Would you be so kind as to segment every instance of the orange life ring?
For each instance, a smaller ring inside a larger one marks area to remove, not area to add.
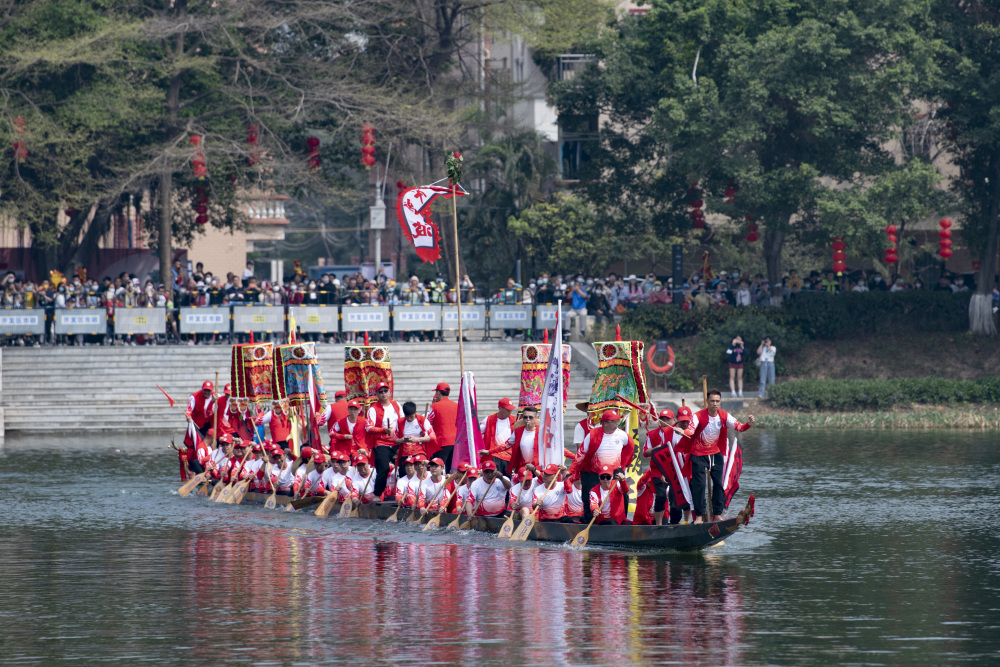
[[[652,345],[646,355],[646,362],[652,372],[656,374],[665,374],[669,372],[674,368],[675,358],[674,352],[670,346],[666,346],[668,361],[666,365],[660,366],[654,364],[653,360],[658,350],[659,345]]]

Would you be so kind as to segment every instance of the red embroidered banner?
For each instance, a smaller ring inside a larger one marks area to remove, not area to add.
[[[441,254],[439,231],[431,216],[430,203],[439,196],[452,197],[452,190],[446,186],[426,185],[402,190],[397,200],[397,217],[404,234],[413,244],[419,257],[425,262],[432,263],[438,260]],[[457,191],[457,196],[462,196],[466,193],[460,187]]]

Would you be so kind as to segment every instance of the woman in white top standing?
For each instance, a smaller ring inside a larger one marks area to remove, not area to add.
[[[757,351],[760,363],[759,368],[760,379],[759,390],[759,398],[766,398],[766,384],[769,383],[773,385],[775,382],[775,368],[774,364],[776,349],[769,337],[763,340],[759,346]]]

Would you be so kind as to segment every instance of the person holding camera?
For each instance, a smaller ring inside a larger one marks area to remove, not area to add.
[[[759,398],[766,398],[766,384],[770,383],[772,386],[775,382],[775,367],[774,363],[775,359],[776,348],[772,343],[770,338],[766,337],[760,344],[757,351],[758,355],[759,374],[760,378],[759,389]]]
[[[743,373],[745,358],[745,346],[741,336],[737,335],[732,340],[729,347],[726,351],[729,370],[729,383],[731,391],[731,396],[740,398],[743,398]]]

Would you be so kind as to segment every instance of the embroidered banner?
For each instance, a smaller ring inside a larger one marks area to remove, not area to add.
[[[432,221],[430,204],[439,196],[450,198],[453,192],[450,188],[433,185],[426,185],[402,190],[397,198],[397,218],[406,238],[412,242],[418,255],[424,262],[433,263],[441,257],[440,235],[437,225]],[[456,195],[461,196],[467,193],[459,187]]]
[[[345,386],[347,393],[347,400],[360,400],[366,407],[377,400],[375,388],[379,382],[386,382],[390,388],[390,394],[393,390],[393,380],[388,346],[346,346],[344,366]]]

